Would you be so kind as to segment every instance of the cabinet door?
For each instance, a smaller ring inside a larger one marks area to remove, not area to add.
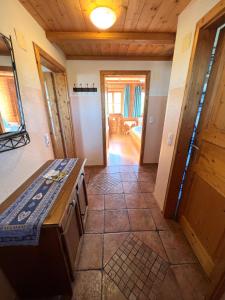
[[[84,219],[88,202],[87,201],[87,197],[86,184],[84,179],[84,175],[83,173],[81,174],[76,190],[77,188],[77,195],[80,207],[80,208],[82,219]]]
[[[75,264],[76,256],[79,244],[81,233],[81,226],[79,218],[80,218],[80,215],[78,203],[75,198],[70,204],[69,209],[68,217],[63,233],[63,238],[65,246],[66,254],[68,257],[70,266],[69,267],[73,278],[73,271]]]

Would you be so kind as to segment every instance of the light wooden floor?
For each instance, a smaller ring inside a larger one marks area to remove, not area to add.
[[[140,151],[135,145],[132,140],[132,138],[128,135],[124,135],[114,134],[112,135],[111,135],[109,140],[108,159],[108,165],[138,165],[139,163]]]

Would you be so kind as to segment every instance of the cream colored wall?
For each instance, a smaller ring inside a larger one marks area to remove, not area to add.
[[[192,47],[196,24],[211,8],[219,2],[218,0],[193,0],[180,15],[178,21],[178,25],[175,45],[175,49],[172,67],[172,70],[169,88],[165,120],[163,131],[163,135],[159,161],[159,166],[157,176],[155,191],[155,197],[161,209],[163,209],[167,188],[169,176],[172,164],[177,135],[178,131],[184,96],[184,91],[186,82]],[[168,145],[168,136],[173,133],[173,141],[172,146]]]
[[[154,124],[147,123],[146,138],[146,144],[144,162],[154,163],[158,161],[162,132],[164,115],[170,75],[171,69],[171,62],[141,61],[67,61],[67,69],[72,108],[73,120],[75,131],[76,145],[78,156],[88,158],[88,165],[99,165],[103,164],[101,107],[100,82],[100,70],[151,70],[150,93],[150,101],[148,115],[153,115],[154,119]],[[75,82],[78,86],[81,82],[83,86],[95,84],[98,89],[98,93],[80,93],[76,94],[72,92],[72,88]]]
[[[65,64],[64,55],[47,40],[43,30],[17,0],[9,0],[5,1],[1,1],[0,10],[0,32],[8,36],[12,36],[19,81],[27,129],[31,139],[31,143],[27,146],[14,150],[0,154],[0,203],[20,185],[37,169],[46,161],[53,158],[53,154],[51,144],[48,148],[44,143],[44,134],[49,134],[47,122],[47,117],[43,99],[41,93],[41,88],[38,75],[33,48],[33,41],[45,50],[62,64]],[[21,48],[16,40],[15,36],[14,28],[24,36],[26,47],[26,51]]]

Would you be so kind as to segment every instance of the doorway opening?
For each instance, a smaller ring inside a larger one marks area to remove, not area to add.
[[[75,147],[74,136],[71,113],[70,103],[68,91],[67,82],[66,72],[65,68],[61,65],[45,52],[45,51],[35,44],[34,43],[34,48],[38,70],[40,80],[48,117],[48,122],[51,140],[54,154],[55,158],[70,158],[75,157]]]
[[[149,91],[150,71],[101,71],[101,78],[102,100],[103,126],[103,142],[104,164],[109,166],[116,165],[134,165],[143,164],[143,158],[145,141],[146,123],[148,105]]]

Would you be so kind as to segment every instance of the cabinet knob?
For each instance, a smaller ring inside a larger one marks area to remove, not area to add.
[[[75,204],[76,202],[74,198],[70,204],[68,205],[73,206],[75,207]]]

